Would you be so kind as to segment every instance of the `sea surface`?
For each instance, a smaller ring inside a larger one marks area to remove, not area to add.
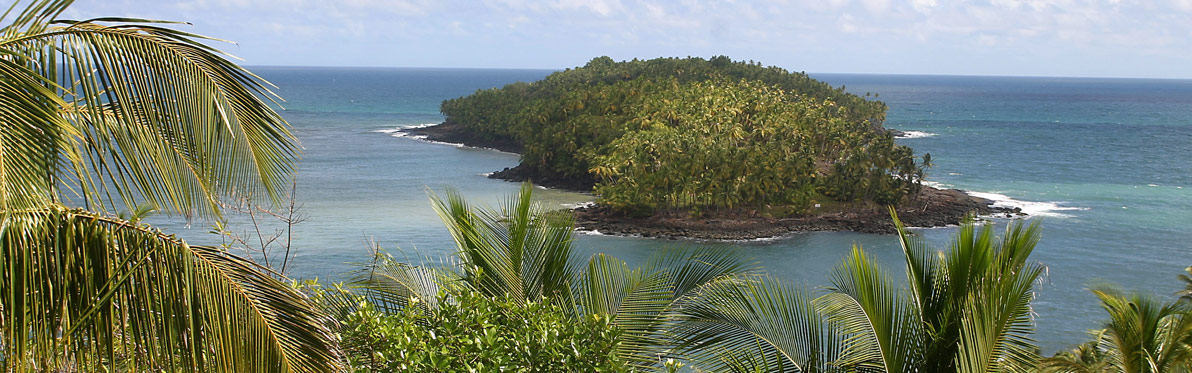
[[[1082,342],[1105,316],[1088,287],[1108,283],[1170,299],[1184,285],[1176,278],[1192,260],[1192,80],[1174,80],[823,74],[810,75],[858,94],[873,93],[889,105],[886,127],[907,131],[911,136],[898,141],[934,158],[928,180],[1022,208],[1044,224],[1043,238],[1033,257],[1049,268],[1034,305],[1040,344],[1047,354]],[[484,174],[518,164],[515,154],[420,141],[395,134],[394,129],[440,123],[440,101],[517,81],[533,81],[550,74],[550,70],[258,67],[252,70],[277,85],[286,102],[283,114],[304,146],[297,182],[297,199],[308,219],[295,227],[293,277],[345,280],[358,263],[369,261],[369,242],[376,243],[394,255],[415,262],[438,262],[449,257],[453,243],[430,206],[428,195],[453,187],[476,203],[494,205],[517,189],[517,184],[485,178]],[[855,244],[865,247],[900,277],[903,264],[895,236],[823,231],[748,242],[705,242],[632,238],[585,234],[576,236],[577,252],[584,257],[602,251],[637,264],[661,250],[688,250],[702,245],[737,251],[779,277],[813,289],[827,284],[827,274]],[[150,221],[195,243],[220,244],[207,223],[157,217]],[[592,196],[538,188],[535,193],[543,203],[554,205],[588,202]],[[935,246],[944,247],[955,228],[932,228],[919,231]],[[251,240],[257,239],[242,217],[232,217],[236,229]],[[266,236],[277,227],[265,226]]]

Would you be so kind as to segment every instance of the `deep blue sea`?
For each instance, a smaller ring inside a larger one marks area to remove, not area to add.
[[[887,127],[911,132],[912,138],[898,140],[920,153],[931,152],[936,165],[927,176],[933,183],[966,190],[1021,208],[1044,222],[1043,239],[1032,258],[1048,265],[1048,276],[1036,302],[1038,339],[1046,354],[1082,342],[1104,316],[1088,286],[1105,282],[1170,298],[1182,285],[1176,277],[1192,260],[1192,80],[810,74],[859,94],[874,93],[889,105]],[[297,263],[290,273],[296,277],[338,280],[369,257],[366,242],[375,241],[393,254],[415,260],[444,258],[452,252],[451,239],[428,204],[428,193],[452,186],[480,204],[492,204],[516,190],[517,184],[488,179],[483,174],[518,164],[517,155],[395,137],[393,129],[441,122],[440,101],[517,81],[536,81],[552,71],[543,70],[261,67],[252,70],[277,85],[286,102],[284,114],[305,148],[298,174],[298,197],[310,219],[296,228]],[[897,273],[902,271],[901,253],[894,236],[844,233],[801,233],[779,239],[751,242],[709,243],[586,235],[576,237],[582,255],[604,251],[635,263],[662,249],[707,245],[728,247],[763,264],[772,274],[809,287],[825,285],[829,269],[839,263],[853,244],[863,245]],[[163,228],[197,243],[219,244],[205,224],[156,220]],[[590,201],[591,196],[540,189],[536,195],[549,205]],[[938,248],[946,245],[953,228],[921,230]]]

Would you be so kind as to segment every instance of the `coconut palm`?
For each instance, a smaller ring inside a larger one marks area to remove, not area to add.
[[[274,98],[264,82],[203,43],[208,38],[166,28],[163,22],[122,18],[104,18],[81,21],[57,19],[71,0],[40,0],[22,7],[15,3],[0,17],[5,23],[0,32],[0,146],[0,265],[7,272],[0,280],[0,361],[7,370],[87,370],[324,371],[337,369],[335,341],[319,312],[266,269],[217,249],[193,246],[143,225],[109,216],[118,211],[147,207],[185,216],[218,217],[220,198],[249,198],[276,201],[290,177],[298,146],[285,121],[263,100]]]
[[[1192,372],[1192,328],[1192,309],[1184,302],[1165,302],[1137,293],[1128,294],[1109,286],[1101,286],[1093,290],[1109,315],[1109,321],[1104,324],[1104,329],[1096,332],[1094,343],[1097,349],[1096,356],[1100,356],[1107,366],[1104,371],[1132,373],[1181,372]],[[1080,360],[1062,354],[1043,362],[1048,366],[1058,366]]]
[[[1047,373],[1107,373],[1122,372],[1110,361],[1107,351],[1100,348],[1099,343],[1104,337],[1105,330],[1093,331],[1093,340],[1066,351],[1062,351],[1049,358],[1041,359],[1039,372]]]
[[[1044,272],[1044,266],[1027,260],[1039,238],[1037,223],[1026,226],[1020,221],[1010,224],[1000,241],[995,238],[990,224],[978,230],[973,222],[963,224],[948,250],[944,252],[930,250],[919,237],[910,235],[891,208],[905,257],[909,288],[905,290],[894,287],[891,277],[858,247],[832,275],[832,292],[821,299],[821,307],[848,337],[839,364],[871,368],[888,372],[929,371],[985,372],[1000,371],[1025,371],[1034,367],[1037,354],[1031,335],[1034,329],[1030,304],[1034,297],[1034,288]]]
[[[640,267],[632,267],[622,260],[603,254],[594,255],[584,264],[573,256],[571,238],[574,224],[568,211],[547,211],[531,201],[532,186],[527,183],[499,209],[474,208],[457,193],[449,190],[445,201],[432,194],[432,202],[456,242],[460,267],[454,277],[433,271],[422,271],[423,277],[433,276],[439,279],[438,286],[463,285],[489,296],[508,296],[528,302],[546,300],[574,310],[577,317],[594,314],[609,315],[623,335],[617,351],[623,360],[639,367],[657,366],[672,355],[673,340],[668,332],[672,313],[690,303],[695,294],[723,282],[734,282],[740,276],[754,272],[757,267],[742,262],[728,251],[694,250],[685,253],[664,251]],[[370,292],[382,291],[402,296],[431,293],[425,290],[430,282],[410,280],[415,267],[403,268],[396,271],[389,265],[385,273],[402,273],[380,277],[388,286],[369,281]]]
[[[699,362],[712,365],[713,369],[760,368],[767,370],[807,372],[832,371],[897,372],[933,371],[988,372],[997,371],[1025,371],[1035,367],[1036,349],[1030,336],[1033,332],[1030,306],[1035,286],[1045,268],[1027,260],[1038,238],[1038,226],[1012,223],[1001,240],[996,240],[989,225],[978,231],[973,223],[964,224],[947,252],[929,250],[921,239],[908,233],[892,210],[906,260],[908,287],[899,287],[887,271],[858,246],[832,274],[830,292],[813,300],[806,292],[763,278],[703,292],[700,306],[680,310],[680,335]],[[741,363],[749,350],[760,352]]]
[[[1186,301],[1192,301],[1192,276],[1192,266],[1190,266],[1185,268],[1186,274],[1180,274],[1178,277],[1184,285],[1184,289],[1177,292],[1176,295],[1179,295],[1181,300]]]

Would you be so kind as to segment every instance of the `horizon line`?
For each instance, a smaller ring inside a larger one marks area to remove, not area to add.
[[[778,67],[793,72],[803,73],[809,75],[824,74],[847,75],[896,76],[953,77],[980,77],[1003,78],[1056,78],[1079,79],[1108,79],[1131,80],[1161,80],[1192,81],[1192,77],[1139,77],[1117,76],[1074,76],[1052,75],[1003,75],[981,74],[943,74],[919,73],[869,72],[810,72],[802,70],[796,71],[785,67],[773,65],[762,65],[766,67]],[[559,68],[511,67],[469,67],[447,66],[389,66],[367,65],[279,65],[257,64],[247,64],[242,66],[248,68],[330,68],[357,69],[431,69],[454,70],[521,70],[560,71],[582,67],[578,66]]]

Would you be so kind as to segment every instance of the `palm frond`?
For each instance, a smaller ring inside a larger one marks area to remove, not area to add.
[[[516,197],[507,200],[504,207],[500,210],[472,208],[457,192],[448,189],[446,202],[432,193],[431,202],[455,240],[464,273],[464,280],[482,293],[492,296],[508,296],[526,301],[536,301],[543,298],[558,299],[569,296],[577,269],[572,256],[571,236],[574,224],[569,213],[544,210],[531,201],[532,186],[526,182]]]
[[[338,369],[337,340],[327,327],[327,318],[302,295],[251,262],[213,248],[195,247],[148,227],[65,207],[51,207],[37,210],[3,212],[0,233],[0,266],[7,269],[0,282],[0,330],[3,334],[3,364],[9,369],[67,370],[104,368],[112,370],[275,371],[332,371]]]
[[[701,287],[691,299],[675,311],[676,326],[672,329],[676,339],[684,342],[677,347],[699,367],[714,371],[740,369],[744,367],[780,367],[784,371],[807,372],[820,372],[832,369],[829,363],[835,361],[840,348],[835,334],[817,311],[807,291],[765,276],[746,275],[721,278]],[[753,350],[761,360],[743,358]]]
[[[1104,329],[1092,332],[1094,339],[1069,350],[1059,352],[1053,357],[1041,359],[1039,366],[1039,372],[1044,373],[1106,373],[1118,371],[1104,349],[1100,349],[1099,342],[1103,339]]]
[[[852,253],[843,263],[831,272],[831,293],[817,299],[818,306],[839,329],[846,336],[838,365],[858,369],[898,372],[914,371],[923,359],[923,350],[927,342],[923,323],[911,302],[894,284],[887,271],[883,269],[860,246],[854,246]]]
[[[457,276],[448,269],[412,265],[396,261],[393,257],[383,252],[378,252],[374,261],[361,270],[357,271],[351,284],[352,288],[362,290],[361,295],[381,311],[387,313],[398,313],[403,309],[412,305],[426,309],[431,309],[437,305],[436,301],[441,294],[450,295],[447,289],[451,284],[458,282]]]
[[[1187,346],[1192,337],[1192,308],[1182,302],[1163,302],[1153,298],[1136,293],[1127,294],[1118,289],[1108,286],[1099,286],[1092,291],[1101,301],[1110,318],[1106,324],[1102,346],[1111,352],[1110,355],[1124,372],[1130,373],[1175,371],[1188,368],[1188,362],[1192,357],[1192,353]]]
[[[621,342],[615,351],[622,359],[636,366],[647,367],[658,363],[657,351],[668,343],[662,336],[663,314],[674,297],[666,273],[652,268],[631,268],[624,261],[602,254],[597,254],[590,259],[584,272],[579,275],[575,291],[575,301],[581,315],[600,314],[611,316],[613,322],[622,332]]]
[[[227,196],[264,198],[277,202],[291,174],[298,148],[286,122],[264,101],[276,99],[263,80],[226,59],[222,53],[202,43],[205,38],[151,24],[104,24],[88,21],[51,21],[70,1],[36,1],[3,30],[0,46],[12,64],[21,65],[59,99],[43,104],[54,106],[59,118],[42,125],[68,123],[74,130],[49,132],[46,146],[54,146],[53,150],[26,154],[56,160],[42,176],[51,188],[22,188],[18,185],[3,184],[6,205],[29,207],[26,194],[50,195],[54,198],[69,198],[90,208],[116,208],[117,199],[130,211],[143,201],[161,209],[185,214],[218,215],[217,199]],[[6,115],[0,126],[16,128],[19,124]],[[6,148],[0,152],[12,154],[26,149]],[[0,147],[10,147],[10,142],[0,142]],[[113,18],[98,21],[129,21]]]

